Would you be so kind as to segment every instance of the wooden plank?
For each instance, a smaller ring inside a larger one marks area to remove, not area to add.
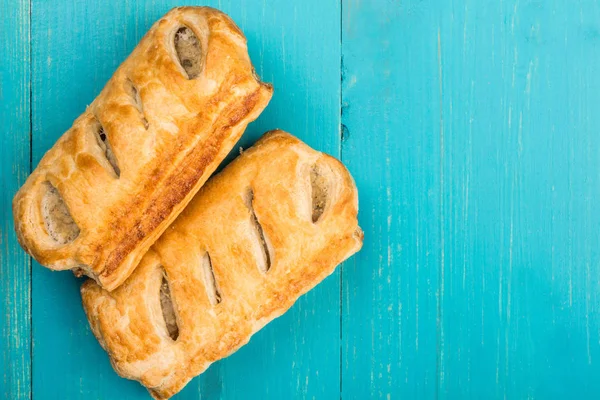
[[[315,148],[339,157],[340,95],[340,2],[314,0],[299,2],[283,0],[265,2],[239,1],[219,1],[216,6],[231,15],[248,36],[251,57],[263,79],[274,84],[275,92],[270,105],[241,142],[245,147],[266,131],[278,127],[291,132]],[[211,368],[206,375],[197,380],[196,386],[206,399],[233,399],[245,398],[268,399],[316,398],[321,399],[338,398],[340,391],[340,293],[339,272],[335,272],[331,277],[300,299],[288,313],[274,321],[254,337],[248,345],[229,358]],[[192,385],[183,398],[191,398]]]
[[[297,2],[282,0],[263,2],[238,0],[209,3],[228,13],[240,26],[247,36],[251,57],[263,79],[274,84],[275,92],[271,103],[257,122],[253,124],[240,143],[246,147],[257,139],[263,132],[278,127],[293,133],[311,146],[339,157],[340,91],[340,45],[339,41],[340,7],[339,1],[324,2],[316,0]],[[203,376],[188,385],[181,398],[196,398],[193,393],[201,393],[203,399],[223,399],[254,398],[258,399],[327,398],[339,398],[340,320],[339,271],[299,300],[288,313],[274,321],[254,337],[248,345],[229,358],[212,366]]]
[[[343,1],[342,25],[343,81],[342,85],[343,123],[342,159],[349,167],[359,189],[360,223],[365,232],[364,249],[343,267],[342,352],[342,399],[388,398],[434,398],[436,391],[436,337],[438,273],[440,262],[440,148],[439,77],[436,4],[415,0],[396,2],[363,2]]]
[[[340,3],[336,1],[328,2],[309,1],[293,4],[284,0],[258,4],[249,0],[208,1],[230,14],[246,33],[252,58],[263,80],[274,83],[276,91],[270,106],[259,120],[251,126],[240,144],[247,147],[265,131],[277,127],[288,130],[318,149],[339,156]],[[34,86],[33,99],[33,136],[34,164],[93,99],[118,65],[127,55],[152,23],[171,7],[177,5],[175,1],[118,2],[109,7],[95,3],[67,2],[34,0],[32,21]],[[339,396],[340,323],[339,272],[315,290],[303,297],[289,313],[275,321],[254,337],[248,345],[233,356],[212,366],[205,374],[191,382],[177,399],[209,398],[334,398]],[[107,357],[90,333],[80,302],[78,288],[80,283],[68,273],[53,273],[36,265],[33,270],[34,376],[35,397],[43,399],[148,398],[140,384],[119,378],[112,370]]]
[[[600,5],[598,1],[468,1],[462,2],[438,2],[443,133],[444,131],[443,180],[444,260],[440,295],[442,315],[439,378],[440,398],[597,398],[600,394],[600,310],[598,290],[600,271],[600,215],[593,206],[600,195],[600,115],[596,109],[600,101]]]
[[[132,12],[126,13],[124,4],[116,3],[110,8],[95,2],[32,1],[32,58],[33,166],[37,165],[42,156],[71,125],[74,120],[94,98],[119,64],[132,49],[143,31],[137,32],[132,24]],[[32,273],[33,367],[34,395],[36,399],[71,399],[131,398],[144,396],[144,391],[137,385],[127,385],[112,371],[107,357],[90,331],[81,304],[79,289],[80,282],[69,272],[53,272],[34,263]],[[107,388],[115,388],[111,395],[104,395]]]
[[[0,69],[0,113],[2,144],[0,151],[0,207],[2,211],[0,223],[0,351],[2,358],[0,365],[0,392],[8,399],[29,399],[31,395],[31,364],[30,275],[31,265],[29,257],[21,250],[16,238],[11,210],[12,198],[29,173],[30,165],[30,57],[29,36],[30,32],[29,1],[0,0],[0,11],[3,21],[0,25],[0,53],[3,59]]]

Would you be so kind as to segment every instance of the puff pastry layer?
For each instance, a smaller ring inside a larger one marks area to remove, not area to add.
[[[14,198],[13,210],[17,235],[23,248],[43,265],[56,270],[74,269],[93,278],[109,291],[118,287],[130,274],[150,246],[183,209],[238,140],[247,124],[258,116],[270,99],[273,88],[258,81],[248,55],[245,36],[224,13],[205,7],[183,7],[171,10],[151,28],[131,54],[121,65],[96,99],[47,153]]]
[[[129,279],[117,290],[108,292],[89,279],[81,288],[83,304],[93,332],[109,355],[114,368],[121,376],[140,381],[156,399],[166,399],[178,392],[191,379],[202,372],[213,362],[229,355],[247,342],[253,334],[274,318],[282,314],[301,296],[334,271],[337,265],[361,248],[363,235],[357,223],[358,202],[356,189],[350,174],[340,162],[331,157],[313,150],[292,136],[280,130],[266,135],[254,146],[239,157],[221,173],[210,179],[175,222],[151,248]]]

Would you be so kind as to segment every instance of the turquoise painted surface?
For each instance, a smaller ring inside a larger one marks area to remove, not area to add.
[[[15,236],[11,209],[12,197],[18,188],[25,180],[30,170],[30,106],[29,1],[20,1],[0,0],[0,13],[3,21],[0,25],[0,53],[3,59],[0,69],[0,135],[2,136],[0,150],[0,340],[0,391],[6,399],[16,400],[29,399],[31,394],[31,323],[30,312],[31,298],[30,263],[29,258],[20,248]]]
[[[363,250],[284,315],[255,336],[247,346],[191,382],[177,399],[302,398],[329,399],[600,398],[600,294],[600,214],[594,208],[600,193],[600,83],[600,2],[595,0],[331,1],[284,1],[224,0],[205,3],[227,11],[247,34],[250,53],[260,75],[275,86],[275,96],[265,113],[249,129],[239,145],[247,147],[267,130],[277,127],[289,130],[313,146],[343,159],[355,178],[360,194],[360,221],[366,236]],[[148,398],[143,387],[117,377],[89,329],[80,305],[78,280],[68,273],[52,273],[33,262],[17,247],[9,204],[19,185],[44,153],[86,107],[152,23],[173,6],[185,3],[172,1],[85,2],[0,0],[0,55],[0,119],[2,123],[0,258],[0,392],[8,399],[89,399]]]
[[[599,38],[600,4],[596,1],[561,2],[557,1],[487,2],[467,2],[460,7],[440,6],[440,15],[447,15],[435,29],[439,31],[440,121],[444,146],[441,156],[442,262],[439,286],[440,316],[439,336],[439,397],[575,398],[591,399],[600,397],[600,324],[599,315],[600,239],[600,214],[594,206],[600,194],[600,116],[595,109],[600,103],[600,55]]]
[[[343,6],[342,46],[343,52],[342,96],[344,133],[342,159],[356,180],[360,200],[359,222],[365,232],[364,249],[343,266],[342,311],[342,399],[357,399],[402,397],[419,399],[434,398],[436,394],[437,311],[440,253],[440,146],[437,32],[431,28],[438,20],[435,5],[430,2],[408,2],[401,5],[395,2],[345,2]]]

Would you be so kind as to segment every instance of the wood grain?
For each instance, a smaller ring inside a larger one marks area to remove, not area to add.
[[[0,393],[7,399],[29,399],[31,395],[31,372],[30,275],[31,265],[29,257],[20,249],[15,235],[11,209],[12,197],[18,188],[25,180],[30,170],[30,94],[29,1],[0,0],[0,13],[3,21],[0,25],[0,53],[3,59],[0,69],[0,113],[2,144],[0,148],[0,208],[1,212],[0,229],[0,349],[2,360],[0,364]]]
[[[442,128],[444,133],[442,212],[444,248],[440,286],[439,375],[439,398],[568,398],[591,399],[600,395],[600,330],[598,293],[600,270],[600,214],[593,207],[600,194],[600,116],[596,110],[600,102],[600,4],[596,1],[565,2],[561,1],[466,1],[461,4],[440,3],[438,31],[440,51]]]
[[[440,154],[441,150],[439,74],[435,5],[430,2],[374,2],[344,1],[343,6],[342,41],[343,59],[342,91],[344,135],[341,158],[354,176],[359,192],[359,223],[366,232],[363,250],[343,266],[342,387],[343,399],[392,398],[428,399],[436,396],[436,371],[438,287],[441,258],[440,227],[440,186]]]
[[[366,247],[344,270],[342,397],[401,398],[596,398],[600,392],[597,379],[600,344],[598,318],[598,213],[592,208],[599,189],[600,140],[597,133],[599,95],[598,2],[503,1],[425,2],[409,0],[401,3],[348,1],[343,3],[344,108],[343,121],[347,137],[342,146],[343,159],[358,179]]]

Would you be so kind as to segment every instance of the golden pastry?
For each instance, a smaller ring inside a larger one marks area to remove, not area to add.
[[[171,10],[153,26],[115,73],[96,99],[47,153],[14,198],[13,207],[17,235],[23,248],[42,264],[54,270],[72,269],[91,277],[108,290],[118,287],[130,274],[151,245],[183,209],[239,139],[248,123],[257,118],[270,99],[273,88],[258,81],[248,55],[245,37],[236,25],[223,13],[207,7],[183,7]]]
[[[247,342],[253,334],[274,318],[284,313],[301,296],[333,272],[337,265],[360,249],[363,236],[357,222],[358,203],[357,192],[351,176],[340,162],[309,147],[287,133],[275,131],[268,134],[219,174],[209,180],[175,222],[151,248],[129,279],[115,291],[108,292],[89,279],[81,288],[83,304],[93,332],[109,355],[114,368],[121,376],[140,381],[156,399],[166,399],[178,392],[188,381],[205,370],[212,363],[231,354]]]

